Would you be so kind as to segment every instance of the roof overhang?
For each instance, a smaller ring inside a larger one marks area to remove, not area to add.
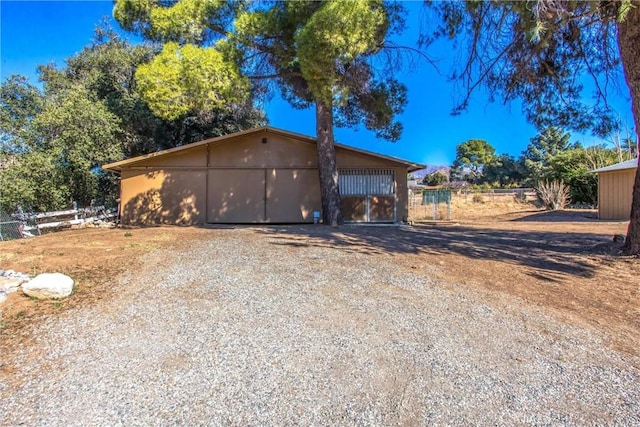
[[[264,126],[208,139],[190,144],[135,157],[103,165],[101,169],[113,172],[120,173],[123,168],[135,165],[137,163],[153,158],[165,156],[174,153],[191,149],[210,144],[222,143],[233,138],[263,132],[273,133],[279,135],[299,140],[303,142],[315,144],[316,138],[268,126]],[[336,142],[335,146],[342,149],[371,156],[405,165],[407,166],[409,172],[425,168],[426,166],[405,160],[368,151],[337,143]]]
[[[612,165],[600,168],[591,171],[589,172],[595,173],[610,172],[617,171],[621,170],[634,169],[638,167],[638,158],[622,162]]]

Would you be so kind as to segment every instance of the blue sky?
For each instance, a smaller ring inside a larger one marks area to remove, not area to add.
[[[397,77],[408,86],[408,104],[400,119],[404,126],[402,138],[394,143],[376,139],[375,135],[365,129],[336,129],[336,140],[344,144],[425,164],[450,164],[455,157],[455,146],[469,139],[486,139],[500,153],[507,153],[518,156],[537,132],[522,116],[519,104],[488,103],[486,96],[480,92],[476,93],[467,112],[457,116],[451,116],[450,112],[454,102],[455,87],[426,62],[422,62],[414,69],[402,71]],[[33,84],[37,83],[36,67],[40,64],[55,63],[63,67],[65,59],[80,51],[92,38],[96,26],[105,15],[114,28],[120,28],[111,16],[112,1],[14,1],[0,0],[0,78],[4,80],[12,74],[21,74],[30,78]],[[308,135],[315,135],[315,117],[312,109],[302,111],[293,109],[285,102],[276,97],[265,106],[270,125]],[[408,28],[396,42],[403,45],[415,46],[418,35],[421,2],[406,2]],[[615,94],[609,102],[632,127],[630,103],[625,85],[622,84],[623,94]],[[443,74],[449,70],[451,47],[442,44],[430,54],[441,61],[439,67]],[[573,134],[572,140],[579,140],[588,145],[599,142],[594,136]],[[131,40],[136,40],[132,35],[126,35]]]

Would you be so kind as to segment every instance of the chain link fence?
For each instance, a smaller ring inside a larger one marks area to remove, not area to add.
[[[4,241],[23,238],[24,222],[15,217],[0,210],[0,241]]]

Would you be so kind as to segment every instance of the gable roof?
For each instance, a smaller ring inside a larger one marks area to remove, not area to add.
[[[597,169],[590,171],[593,173],[608,172],[629,169],[633,169],[638,167],[638,159],[636,158],[608,166]]]
[[[123,167],[128,166],[152,158],[163,156],[181,151],[186,150],[213,143],[220,143],[239,136],[250,135],[255,133],[264,132],[272,133],[286,137],[292,138],[307,143],[316,144],[316,138],[268,126],[262,126],[230,134],[212,138],[197,142],[156,152],[127,159],[103,165],[101,169],[105,170],[120,173]],[[337,143],[334,143],[336,147],[355,152],[406,165],[409,172],[425,168],[423,165],[390,156],[383,155]]]

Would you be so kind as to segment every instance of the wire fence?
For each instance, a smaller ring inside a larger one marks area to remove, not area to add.
[[[461,189],[458,194],[463,197],[465,201],[473,201],[474,196],[478,196],[482,197],[486,200],[495,201],[500,201],[512,198],[519,201],[532,201],[537,199],[537,191],[533,188],[516,188],[512,189]]]
[[[74,201],[72,209],[60,211],[37,213],[26,213],[19,209],[17,213],[9,214],[0,210],[0,241],[10,240],[39,235],[44,232],[76,226],[80,226],[87,223],[111,223],[117,220],[117,208],[107,209],[103,206],[92,206],[84,208],[78,208]]]
[[[452,194],[451,190],[444,190],[440,189],[436,190],[409,191],[409,207],[410,217],[415,220],[446,221],[451,220],[451,202]]]
[[[507,204],[513,202],[525,203],[535,201],[537,197],[535,189],[529,188],[479,190],[481,189],[463,189],[455,190],[439,188],[435,189],[411,188],[409,192],[409,220],[414,221],[451,221],[455,215],[451,213],[453,208],[459,214],[461,210],[476,210],[479,202],[490,202],[500,204]]]
[[[451,203],[452,195],[451,190],[423,190],[421,205],[424,211],[424,216],[427,217],[428,211],[431,215],[431,220],[444,220],[448,221],[451,220]]]
[[[24,237],[24,228],[25,224],[23,220],[20,219],[15,216],[5,213],[7,212],[0,211],[0,241],[5,241],[9,240],[18,239]]]

